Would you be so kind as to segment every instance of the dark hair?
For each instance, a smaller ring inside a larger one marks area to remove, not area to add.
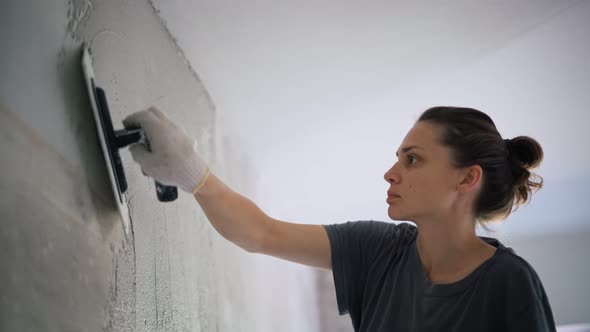
[[[506,218],[512,211],[514,205],[516,210],[520,204],[526,204],[532,195],[532,189],[539,190],[543,184],[543,178],[529,171],[539,166],[543,158],[543,150],[539,143],[533,138],[526,136],[518,136],[510,140],[504,140],[499,133],[494,123],[490,117],[481,111],[471,108],[444,106],[431,107],[423,112],[417,121],[427,121],[444,127],[440,143],[451,148],[451,162],[458,168],[465,167],[477,164],[483,168],[482,188],[475,202],[475,216],[480,223]],[[533,181],[531,177],[536,177],[539,181]]]

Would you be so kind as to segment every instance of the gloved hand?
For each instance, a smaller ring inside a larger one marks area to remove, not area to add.
[[[123,125],[128,129],[135,127],[141,127],[149,140],[150,148],[149,152],[146,145],[141,143],[132,144],[129,148],[133,158],[141,167],[144,174],[153,178],[164,185],[176,186],[189,193],[196,193],[200,188],[209,174],[209,167],[197,151],[197,142],[190,137],[184,128],[175,124],[162,112],[154,107],[131,114],[123,120]]]

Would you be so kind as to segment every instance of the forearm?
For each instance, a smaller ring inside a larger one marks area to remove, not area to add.
[[[212,173],[210,173],[202,186],[194,196],[212,225],[223,237],[250,252],[257,252],[262,245],[266,224],[270,219],[256,204],[247,198],[231,189]]]

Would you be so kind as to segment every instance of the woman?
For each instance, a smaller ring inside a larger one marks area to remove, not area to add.
[[[552,312],[542,284],[534,269],[524,260],[496,239],[476,236],[476,224],[506,218],[514,207],[527,202],[533,190],[542,188],[542,179],[535,183],[529,171],[539,165],[543,157],[542,147],[533,139],[522,135],[510,140],[502,139],[493,122],[486,114],[475,109],[454,107],[435,107],[425,111],[407,134],[396,154],[399,159],[383,176],[390,186],[387,192],[388,215],[393,220],[412,221],[416,226],[406,223],[395,224],[378,221],[361,221],[327,225],[308,225],[286,222],[269,217],[248,199],[230,189],[213,174],[193,146],[192,139],[161,112],[154,108],[133,114],[124,120],[124,126],[138,125],[144,128],[152,144],[152,152],[148,152],[143,145],[137,144],[130,147],[132,155],[145,173],[165,184],[175,185],[193,194],[211,223],[221,235],[249,252],[262,253],[302,264],[333,270],[339,312],[350,314],[355,331],[555,331]]]

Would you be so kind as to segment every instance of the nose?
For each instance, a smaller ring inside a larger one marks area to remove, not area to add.
[[[389,170],[385,172],[384,177],[385,181],[389,183],[398,183],[399,181],[399,174],[400,173],[396,172],[396,167],[397,163],[395,163]]]

